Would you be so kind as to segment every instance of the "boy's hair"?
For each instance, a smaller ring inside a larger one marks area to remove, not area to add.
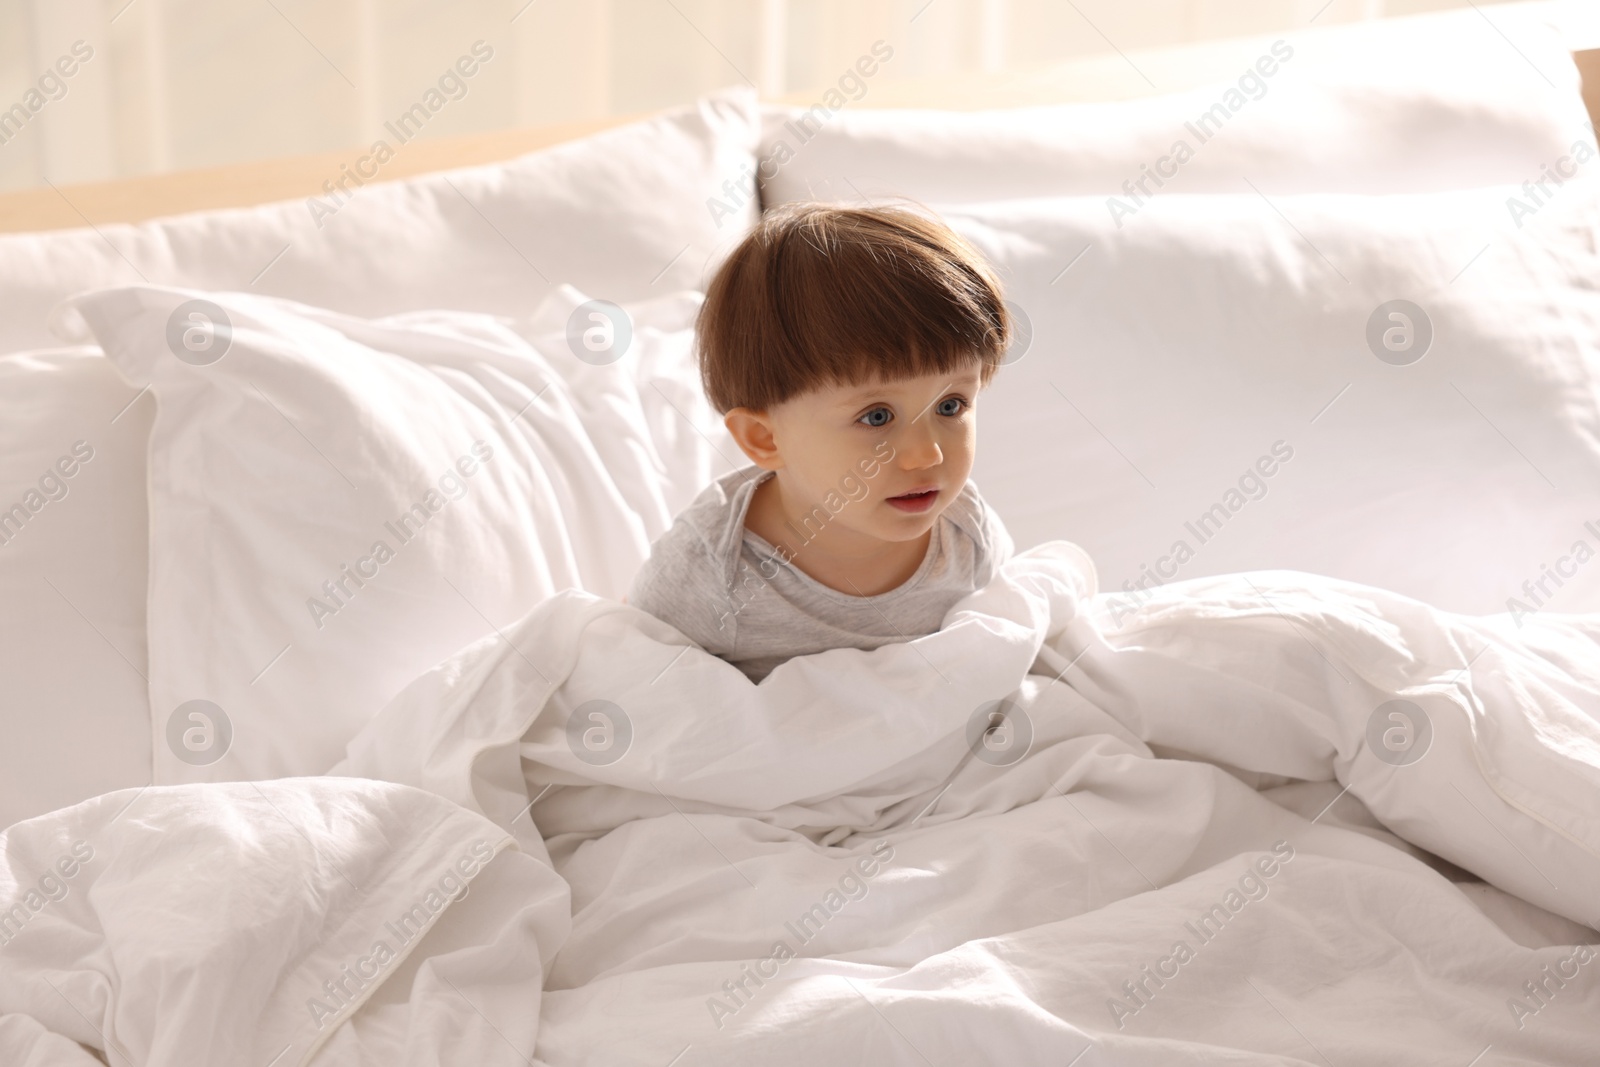
[[[697,350],[704,393],[721,414],[740,406],[762,411],[815,388],[966,370],[979,359],[982,386],[988,384],[1006,352],[1013,331],[996,274],[975,249],[938,220],[895,207],[842,207],[802,202],[772,209],[730,255],[713,277],[697,319]]]

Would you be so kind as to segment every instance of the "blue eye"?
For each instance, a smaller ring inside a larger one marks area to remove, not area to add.
[[[936,409],[939,414],[947,416],[959,415],[964,409],[967,403],[961,398],[952,396],[946,398],[940,402]]]
[[[886,424],[892,416],[889,410],[885,407],[879,407],[871,410],[857,420],[875,428],[880,428]]]

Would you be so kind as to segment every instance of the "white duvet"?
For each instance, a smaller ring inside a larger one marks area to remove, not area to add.
[[[5,1063],[87,1065],[100,1048],[111,1063],[390,1064],[1239,1064],[1590,1063],[1600,1031],[1600,961],[1591,947],[1600,864],[1600,618],[1545,616],[1518,631],[1501,618],[1456,617],[1369,587],[1282,571],[1171,585],[1115,628],[1082,553],[1057,541],[1015,558],[995,583],[961,603],[937,635],[868,652],[841,650],[787,662],[759,686],[636,609],[571,591],[421,677],[358,738],[333,778],[128,790],[14,826],[5,836],[0,901],[24,919],[0,946],[0,1055]]]

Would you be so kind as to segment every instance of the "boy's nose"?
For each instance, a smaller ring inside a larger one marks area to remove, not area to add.
[[[936,439],[930,428],[915,425],[908,428],[901,441],[896,443],[896,450],[901,459],[903,469],[923,469],[936,465],[942,461],[942,452]]]

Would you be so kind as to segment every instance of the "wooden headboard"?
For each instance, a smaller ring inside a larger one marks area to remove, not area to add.
[[[0,233],[52,230],[119,222],[135,222],[180,213],[307,198],[321,193],[323,182],[350,158],[349,151],[272,160],[99,183],[0,194]],[[1154,93],[1153,85],[1129,77],[1129,64],[1119,55],[1091,57],[1027,71],[886,82],[874,89],[873,107],[929,107],[962,110],[1129,98]],[[500,161],[646,117],[635,114],[419,142],[385,166],[384,181],[441,170]],[[1139,69],[1156,72],[1168,91],[1206,84],[1251,58],[1257,42],[1244,39],[1137,52]],[[1600,126],[1600,47],[1572,53],[1582,76],[1582,95],[1592,122]],[[807,105],[815,102],[815,92],[779,97],[778,102]]]
[[[1600,128],[1600,49],[1592,49],[1572,53],[1582,77],[1582,95],[1591,123]]]

